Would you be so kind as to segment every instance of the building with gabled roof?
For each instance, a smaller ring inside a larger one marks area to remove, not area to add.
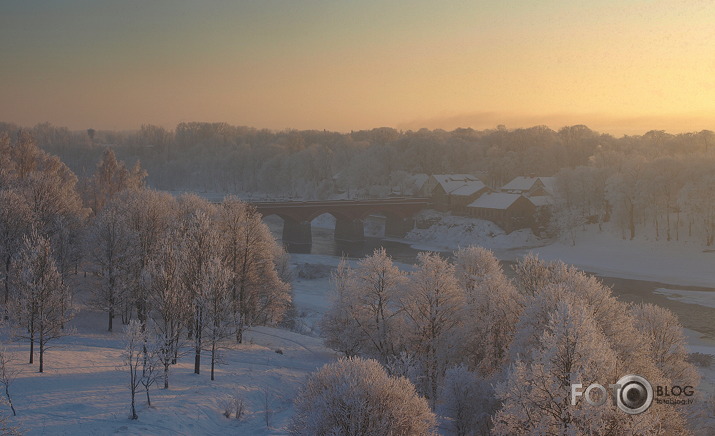
[[[456,175],[432,175],[427,183],[431,183],[430,196],[436,209],[444,211],[450,211],[456,214],[466,215],[466,206],[484,193],[490,190],[483,182],[479,181],[476,177],[464,174]]]
[[[487,193],[481,196],[466,206],[468,216],[491,221],[498,225],[508,233],[518,229],[532,227],[536,208],[534,204],[528,198],[521,194],[500,192],[496,193]]]

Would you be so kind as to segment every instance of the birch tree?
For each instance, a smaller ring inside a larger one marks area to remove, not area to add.
[[[275,258],[278,251],[275,247],[275,241],[267,226],[261,221],[261,217],[254,207],[245,204],[234,197],[226,197],[221,206],[219,217],[219,225],[223,236],[225,262],[232,274],[231,288],[232,304],[235,320],[236,341],[242,343],[245,328],[255,324],[272,324],[281,320],[290,303],[290,286],[281,280],[276,270]]]
[[[408,289],[401,301],[407,321],[406,332],[409,338],[408,350],[423,361],[424,373],[424,391],[433,408],[436,403],[439,384],[449,363],[454,361],[456,353],[455,332],[463,319],[464,295],[455,276],[454,267],[436,253],[419,253],[417,269],[411,274]]]
[[[464,357],[469,366],[478,372],[484,378],[502,369],[508,360],[508,352],[523,306],[523,298],[516,288],[504,274],[498,261],[492,252],[480,247],[471,246],[455,252],[455,263],[457,277],[465,295],[466,301],[465,320],[463,324],[464,341],[462,346]]]
[[[69,303],[69,291],[56,267],[48,239],[33,231],[29,237],[25,237],[17,264],[15,283],[16,294],[14,304],[16,321],[22,330],[18,335],[30,341],[30,355],[29,364],[34,362],[34,346],[39,345],[39,372],[44,372],[44,356],[49,342],[69,333],[63,328],[71,318]]]
[[[100,214],[95,217],[88,231],[86,242],[90,256],[94,263],[96,268],[94,272],[101,280],[101,285],[93,288],[93,305],[107,312],[108,316],[108,331],[113,331],[113,319],[123,308],[127,307],[131,298],[130,291],[132,287],[131,277],[132,269],[137,253],[136,249],[137,241],[136,235],[129,227],[124,213],[118,209],[117,204],[109,204]]]
[[[171,365],[175,364],[182,347],[182,333],[185,329],[185,323],[191,312],[191,303],[185,291],[181,275],[182,260],[181,254],[175,245],[176,238],[167,237],[159,243],[157,257],[150,261],[144,273],[144,282],[149,292],[150,315],[152,319],[152,325],[160,339],[159,357],[164,368],[164,388],[169,389],[169,370]]]

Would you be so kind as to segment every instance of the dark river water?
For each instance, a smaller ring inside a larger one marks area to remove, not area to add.
[[[715,288],[698,287],[612,277],[591,273],[599,278],[605,284],[612,288],[615,296],[625,302],[644,303],[653,303],[667,308],[677,314],[682,325],[686,328],[694,330],[711,339],[715,339],[715,308],[675,301],[652,291],[661,288],[683,290],[706,291],[712,292],[715,300]],[[345,256],[352,258],[361,258],[372,253],[376,248],[384,247],[394,261],[407,264],[414,264],[420,251],[405,243],[377,238],[366,238],[365,243],[349,244],[336,242],[333,238],[334,233],[332,229],[312,227],[312,238],[313,242],[310,248],[310,254],[320,255]],[[282,225],[278,218],[277,221],[267,220],[267,223],[280,242]],[[507,260],[501,260],[502,266],[507,275],[513,276],[512,269],[513,261]],[[306,253],[305,247],[288,247],[288,251]],[[450,252],[444,252],[444,256],[451,256]]]

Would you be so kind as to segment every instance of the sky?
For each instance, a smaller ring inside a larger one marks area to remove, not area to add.
[[[548,126],[554,128],[583,123],[595,130],[615,134],[640,134],[653,129],[675,133],[715,128],[715,3],[711,0],[508,0],[494,1],[284,0],[227,1],[141,0],[3,0],[0,4],[0,120],[27,126],[46,121],[73,129],[137,129],[143,124],[157,124],[172,130],[181,121],[211,121],[278,130],[290,128],[347,131],[387,126],[403,130],[473,128]]]

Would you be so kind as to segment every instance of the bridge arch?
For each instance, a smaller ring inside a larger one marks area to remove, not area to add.
[[[289,202],[272,202],[252,203],[264,217],[275,215],[283,219],[283,240],[285,244],[310,246],[312,242],[311,221],[317,217],[326,213],[335,217],[335,240],[345,242],[359,242],[364,240],[364,221],[368,216],[378,214],[384,215],[386,220],[385,227],[385,236],[392,236],[403,237],[414,225],[413,215],[423,209],[430,207],[430,199],[422,198],[401,198],[396,199],[348,200]]]

